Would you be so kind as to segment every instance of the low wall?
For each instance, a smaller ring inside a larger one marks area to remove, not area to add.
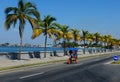
[[[39,51],[41,52],[22,52],[21,55],[21,59],[25,59],[36,58],[41,58],[39,59],[44,58],[44,51]],[[0,60],[1,60],[5,59],[4,60],[6,59],[9,60],[7,59],[16,60],[18,55],[20,54],[18,53],[13,52],[9,53],[0,53]],[[65,56],[64,55],[63,51],[46,51],[46,55],[47,59],[49,57],[57,56],[57,57],[61,56]],[[87,50],[86,49],[85,54],[92,54],[99,53],[103,53],[106,51],[102,52],[104,51],[91,51]],[[83,50],[79,50],[78,53],[78,55],[82,55],[83,54]],[[65,52],[68,54],[69,54],[69,51]],[[108,50],[105,52],[110,52]]]
[[[21,59],[25,59],[36,58],[44,58],[44,51],[40,51],[42,52],[22,52],[21,55]],[[5,59],[9,59],[16,60],[18,55],[19,55],[19,53],[11,52],[9,53],[0,53],[0,60]],[[64,56],[63,51],[57,51],[59,52],[53,51],[46,51],[46,57],[49,58],[47,57],[58,56],[63,56],[63,54]]]

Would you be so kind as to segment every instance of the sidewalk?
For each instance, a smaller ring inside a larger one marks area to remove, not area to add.
[[[39,58],[26,59],[20,60],[0,60],[0,68],[4,68],[11,67],[24,65],[35,64],[42,64],[51,62],[52,64],[54,62],[67,61],[67,59],[70,57],[66,56],[63,56],[59,57],[52,57],[39,59]],[[86,54],[78,55],[79,58],[85,57],[92,56],[102,55],[110,53],[116,53],[114,52],[106,52],[108,53],[104,53],[90,54]],[[117,52],[118,52],[118,51],[117,50]]]

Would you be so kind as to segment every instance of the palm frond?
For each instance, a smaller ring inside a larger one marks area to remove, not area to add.
[[[19,0],[18,5],[19,11],[20,9],[23,13],[24,9],[24,4],[23,0]]]
[[[34,39],[39,36],[39,35],[43,33],[43,30],[40,28],[35,28],[33,31],[32,37],[30,38]]]
[[[47,17],[46,15],[43,21],[44,23],[45,21],[48,25],[49,26],[53,21],[57,21],[56,20],[55,18],[50,16],[51,15],[47,15]]]
[[[10,13],[14,13],[19,12],[18,8],[14,7],[9,7],[5,9],[5,13],[6,15]]]
[[[39,20],[40,20],[40,16],[39,12],[33,9],[28,9],[24,12],[28,15],[36,16],[34,17],[37,18]]]
[[[26,16],[27,21],[28,20],[32,27],[32,29],[38,28],[39,27],[38,22],[37,20],[28,16]]]
[[[24,5],[24,9],[35,9],[36,10],[37,9],[35,5],[32,4],[34,3],[28,2]]]
[[[8,31],[12,23],[13,24],[14,22],[14,27],[17,21],[18,17],[16,14],[11,14],[7,15],[5,22],[5,27]]]

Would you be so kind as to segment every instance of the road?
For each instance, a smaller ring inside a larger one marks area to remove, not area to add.
[[[80,60],[78,64],[71,64],[69,65],[65,63],[64,64],[60,63],[57,63],[40,67],[37,67],[29,69],[26,68],[18,71],[12,72],[7,73],[3,74],[0,75],[0,82],[120,82],[120,77],[119,79],[120,73],[119,71],[120,67],[118,64],[117,66],[113,65],[109,65],[105,64],[107,62],[111,60],[112,60],[112,56],[113,54],[110,55],[97,57],[93,58],[89,58],[85,60]]]

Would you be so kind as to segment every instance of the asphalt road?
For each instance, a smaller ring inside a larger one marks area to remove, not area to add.
[[[91,58],[84,60],[80,60],[78,64],[71,64],[69,65],[65,63],[64,64],[60,63],[57,63],[50,65],[39,67],[29,69],[25,69],[27,68],[21,70],[0,75],[0,82],[120,82],[120,73],[119,68],[120,70],[120,65],[114,65],[104,64],[107,62],[112,60],[112,56],[114,54],[110,54],[112,55],[97,57],[95,58]]]

